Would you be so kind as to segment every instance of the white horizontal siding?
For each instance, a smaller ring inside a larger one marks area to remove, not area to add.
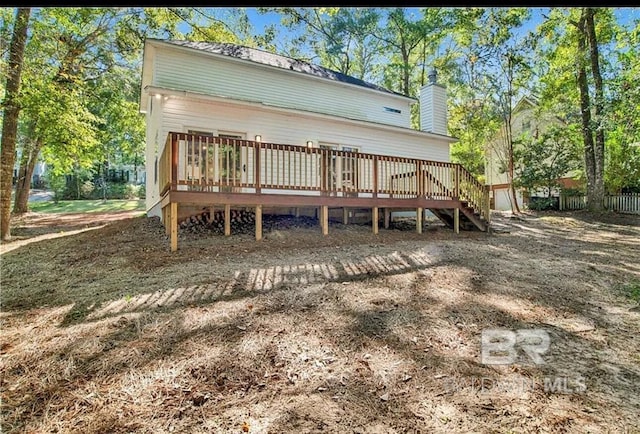
[[[310,139],[317,145],[319,141],[357,147],[363,152],[440,161],[449,161],[449,146],[447,142],[416,135],[410,131],[405,132],[385,130],[315,118],[301,114],[285,114],[273,112],[265,108],[256,109],[225,104],[208,103],[176,98],[171,98],[163,104],[162,134],[163,138],[171,131],[185,132],[189,129],[211,131],[217,134],[218,130],[244,132],[248,139],[253,139],[255,135],[261,135],[264,142],[298,145],[303,145]]]
[[[256,134],[262,135],[262,142],[297,145],[305,145],[308,140],[312,140],[316,148],[319,142],[333,143],[358,148],[360,152],[441,161],[449,161],[449,144],[445,141],[417,135],[413,132],[389,131],[322,119],[310,115],[278,113],[263,107],[258,108],[242,107],[234,104],[205,102],[173,97],[166,100],[155,100],[158,104],[154,111],[162,104],[162,119],[157,124],[161,125],[159,154],[169,131],[184,132],[189,130],[210,131],[217,135],[219,131],[232,131],[244,133],[249,140],[253,140]],[[152,143],[148,142],[147,161],[153,163],[155,156]],[[243,182],[253,182],[252,174],[243,174]],[[246,165],[251,166],[253,156],[248,156]],[[157,185],[152,187],[148,182],[149,188],[156,188],[154,193],[157,197]],[[152,129],[155,121],[148,124]],[[153,179],[151,170],[149,180]]]
[[[155,207],[154,212],[150,211],[159,200],[159,186],[158,188],[159,175],[156,171],[156,157],[159,159],[166,140],[166,135],[161,128],[162,116],[162,111],[161,100],[154,98],[147,98],[147,104],[146,119],[147,123],[146,136],[146,197],[145,201],[149,217],[159,215],[154,213],[160,209]]]
[[[505,184],[509,182],[507,172],[502,170],[507,168],[507,158],[505,146],[497,141],[502,139],[500,138],[488,145],[486,152],[486,164],[485,168],[486,184],[493,185]]]
[[[252,63],[213,57],[205,54],[181,52],[177,50],[165,47],[157,49],[154,59],[154,72],[152,85],[156,86],[264,103],[281,107],[291,108],[404,127],[410,127],[410,102],[393,96],[375,93],[370,90],[317,79],[304,74],[286,71],[273,67],[265,67]],[[398,109],[402,113],[394,113],[384,108]]]

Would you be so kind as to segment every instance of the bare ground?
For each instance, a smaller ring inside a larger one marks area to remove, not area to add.
[[[433,224],[422,236],[409,231],[383,230],[375,237],[367,227],[334,225],[324,238],[317,227],[275,227],[258,243],[249,235],[181,234],[180,251],[172,255],[158,220],[126,216],[68,216],[63,220],[32,214],[17,222],[17,240],[1,246],[2,300],[0,347],[2,431],[9,432],[336,432],[637,433],[640,410],[640,315],[634,293],[640,286],[640,217],[578,213],[528,215],[518,219],[496,216],[496,234],[460,233]],[[482,365],[480,336],[487,328],[544,329],[552,341],[542,364],[534,364],[521,352],[515,365]]]

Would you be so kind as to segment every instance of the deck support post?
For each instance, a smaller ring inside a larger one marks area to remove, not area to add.
[[[391,212],[389,208],[384,208],[384,228],[389,230],[391,217]]]
[[[162,209],[163,215],[163,222],[165,229],[165,234],[169,237],[171,232],[170,219],[170,215],[169,210],[170,212],[170,206],[166,206]]]
[[[211,222],[214,218],[215,212],[215,208],[212,204],[209,208],[210,220]]]
[[[416,230],[418,234],[422,234],[423,224],[423,208],[417,208],[416,221]]]
[[[231,234],[231,208],[230,204],[225,204],[224,215],[224,235],[226,236],[230,236]]]
[[[379,231],[378,222],[379,224],[379,211],[378,207],[374,207],[372,210],[372,226],[373,232],[376,236],[377,235]]]
[[[321,223],[323,235],[328,235],[329,224],[328,221],[328,214],[329,214],[327,205],[323,205],[321,208]]]
[[[256,205],[255,214],[255,233],[256,241],[260,241],[262,238],[262,205],[258,204],[260,205]]]
[[[348,224],[349,216],[349,212],[347,207],[344,207],[343,210],[343,224],[346,225]]]
[[[298,218],[300,217],[300,209],[299,207],[295,207],[295,217]]]
[[[171,250],[172,252],[177,251],[178,247],[178,202],[170,202],[170,236]]]
[[[454,208],[454,230],[457,235],[459,232],[459,220],[460,222],[459,215],[459,207],[455,207],[457,208]]]

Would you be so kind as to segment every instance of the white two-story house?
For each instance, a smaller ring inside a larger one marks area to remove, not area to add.
[[[410,128],[410,107],[419,100],[313,64],[256,49],[232,44],[148,39],[145,43],[140,108],[147,120],[146,174],[148,216],[162,216],[169,231],[171,216],[178,219],[206,206],[261,206],[269,207],[288,206],[317,206],[321,213],[326,208],[366,207],[385,210],[427,207],[433,203],[399,203],[400,198],[442,199],[463,184],[463,169],[449,162],[449,147],[456,139],[447,135],[446,89],[435,82],[435,72],[419,94],[421,130]],[[467,199],[479,200],[477,192]]]

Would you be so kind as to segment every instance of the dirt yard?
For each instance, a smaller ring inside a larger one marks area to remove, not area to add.
[[[383,433],[640,433],[640,217],[607,214],[596,216],[580,212],[534,214],[516,218],[496,215],[494,234],[453,232],[434,223],[421,235],[409,230],[383,230],[375,237],[368,227],[333,225],[327,238],[315,226],[274,223],[259,243],[249,234],[226,237],[215,234],[180,234],[180,251],[172,253],[160,221],[123,214],[67,216],[63,219],[31,214],[17,222],[16,241],[0,246],[2,302],[0,348],[2,432],[280,433],[284,432]],[[517,341],[515,364],[482,364],[481,335],[486,329],[529,330],[549,336],[549,350],[538,352],[544,363],[537,364],[524,352],[526,342]]]

